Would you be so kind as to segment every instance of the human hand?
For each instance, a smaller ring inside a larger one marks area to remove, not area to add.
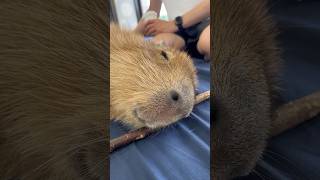
[[[166,21],[158,19],[154,19],[152,20],[148,20],[146,24],[145,23],[144,35],[153,36],[154,36],[161,33],[173,33],[177,31],[178,31],[178,27],[176,25],[174,21]]]
[[[142,34],[144,34],[145,29],[147,21],[148,20],[140,20],[138,24],[134,30],[136,32]]]

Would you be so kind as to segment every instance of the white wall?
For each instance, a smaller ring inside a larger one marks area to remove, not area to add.
[[[114,0],[115,3],[117,16],[118,22],[122,28],[133,29],[137,24],[137,16],[134,3],[134,0]]]

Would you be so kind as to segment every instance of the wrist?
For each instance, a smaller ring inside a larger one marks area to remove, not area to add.
[[[184,31],[183,20],[182,16],[177,16],[174,21],[175,21],[175,24],[177,28],[177,31],[179,31],[183,32]]]
[[[179,29],[177,25],[176,24],[175,20],[171,20],[170,23],[172,24],[173,30],[174,33],[178,31]]]

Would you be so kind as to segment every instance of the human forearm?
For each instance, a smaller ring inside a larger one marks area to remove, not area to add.
[[[148,11],[153,11],[157,12],[158,17],[159,16],[162,3],[162,0],[150,0],[150,5],[148,9]]]
[[[182,27],[187,28],[201,21],[210,16],[210,1],[208,0],[203,0],[197,5],[192,9],[183,15],[182,16],[183,22]],[[144,34],[151,35],[156,35],[162,33],[173,33],[178,31],[179,29],[176,24],[175,20],[167,21],[156,19],[151,19],[153,20],[148,20],[144,33]]]
[[[182,16],[183,20],[183,27],[186,28],[187,28],[193,25],[210,16],[210,0],[204,0],[197,5]]]
[[[159,17],[159,15],[162,3],[162,0],[150,0],[150,4],[148,10],[146,11],[154,11],[156,12],[158,17]],[[142,33],[143,35],[145,27],[145,26],[147,22],[145,18],[146,17],[142,17],[139,21],[137,26],[136,27],[134,31],[139,32],[137,33]]]

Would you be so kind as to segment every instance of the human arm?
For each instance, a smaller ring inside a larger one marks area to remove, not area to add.
[[[210,0],[204,0],[200,2],[200,3],[190,10],[183,15],[182,16],[183,22],[182,26],[185,28],[187,28],[193,25],[210,16]]]
[[[147,8],[147,12],[150,11],[155,11],[157,14],[158,17],[161,9],[162,1],[163,0],[150,0],[150,4],[148,10]],[[139,33],[143,33],[144,31],[145,26],[147,21],[146,21],[142,19],[140,19],[136,28],[135,27],[135,31]]]
[[[150,0],[150,5],[147,11],[155,11],[158,15],[159,16],[161,8],[162,2],[162,0]]]
[[[182,27],[187,28],[193,25],[210,16],[210,0],[203,0],[197,5],[193,8],[184,14],[182,16],[183,22]],[[176,25],[174,20],[168,21],[167,21],[156,19],[152,20],[150,20],[146,22],[144,34],[149,35],[156,35],[160,33],[173,33],[178,31],[178,29]]]

